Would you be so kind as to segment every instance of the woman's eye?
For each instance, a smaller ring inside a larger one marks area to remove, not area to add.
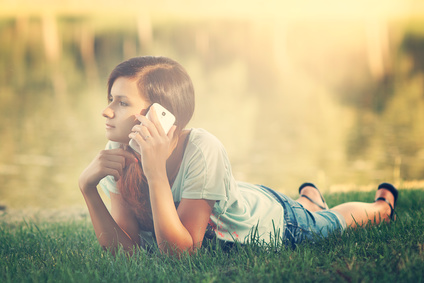
[[[122,101],[120,101],[120,105],[123,106],[128,106],[128,104]]]

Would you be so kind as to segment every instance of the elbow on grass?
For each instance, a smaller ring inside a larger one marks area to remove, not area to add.
[[[132,256],[135,252],[135,250],[139,247],[138,245],[134,245],[126,247],[125,247],[121,244],[120,244],[117,246],[114,245],[100,244],[101,247],[104,251],[109,252],[114,256],[115,256],[120,253],[123,253],[128,256]]]
[[[183,247],[175,245],[177,244],[172,244],[165,242],[163,242],[157,245],[161,254],[172,256],[179,258],[186,256],[190,256],[196,253],[199,248],[201,247],[201,243],[196,245],[190,245]]]

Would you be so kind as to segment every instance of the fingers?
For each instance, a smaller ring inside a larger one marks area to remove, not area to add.
[[[132,130],[134,132],[138,132],[143,135],[142,136],[145,140],[146,136],[149,136],[155,137],[160,136],[166,136],[166,134],[159,120],[155,107],[154,106],[150,108],[149,113],[149,119],[145,116],[141,115],[136,115],[136,117],[141,123],[141,124],[134,126]]]
[[[144,116],[140,115],[136,115],[137,119],[142,123],[136,125],[132,128],[132,132],[137,133],[139,133],[143,139],[144,140],[148,139],[150,137],[157,137],[161,135],[159,131],[157,126],[155,125],[153,121],[150,120]]]
[[[91,190],[96,190],[96,186],[99,184],[100,180],[109,175],[113,176],[117,182],[120,179],[124,172],[124,168],[130,164],[139,161],[130,153],[121,148],[116,148],[118,149],[104,150],[100,151],[99,153],[92,161],[88,166],[81,174],[79,179],[79,183],[80,189],[84,192],[88,192]]]
[[[124,165],[125,165],[124,167],[130,164],[138,161],[133,154],[121,148],[115,148],[117,149],[104,150],[104,154],[109,154],[110,156],[114,156],[115,159],[116,157],[120,160],[122,160],[122,156],[123,157],[125,161]]]
[[[125,166],[125,158],[121,156],[112,155],[106,151],[102,151],[99,156],[98,159],[100,164],[100,170],[104,170],[105,174],[107,175],[111,175],[115,177],[115,180],[118,180],[123,173],[123,170]]]
[[[141,140],[146,140],[152,136],[153,135],[146,126],[142,125],[135,125],[132,129],[132,131],[129,136],[131,138],[137,139],[136,137],[137,135],[142,138],[138,141],[141,142]]]
[[[175,125],[173,125],[170,129],[167,135],[169,139],[172,139],[174,136],[174,134],[176,130],[177,126]]]
[[[150,107],[148,118],[142,115],[136,115],[136,117],[141,123],[133,126],[132,131],[128,136],[136,142],[140,148],[140,151],[143,152],[142,157],[145,153],[149,152],[157,154],[160,152],[164,152],[168,153],[170,144],[173,139],[176,128],[176,125],[172,126],[170,130],[166,133],[162,126],[162,125],[156,111],[155,107]]]
[[[166,135],[162,126],[158,118],[156,110],[154,106],[152,108],[151,106],[149,117],[154,125],[155,125],[158,132],[161,136]]]
[[[122,176],[124,168],[130,164],[138,161],[132,154],[120,148],[116,149],[106,150],[101,151],[98,158],[100,167],[105,171],[106,175],[113,175],[116,181]]]

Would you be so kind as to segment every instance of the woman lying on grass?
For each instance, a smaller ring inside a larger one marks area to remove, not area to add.
[[[398,192],[392,185],[385,183],[379,185],[374,203],[349,202],[329,209],[319,191],[313,184],[305,183],[299,189],[300,198],[295,200],[264,186],[234,181],[226,150],[218,139],[202,128],[185,129],[194,111],[194,89],[190,78],[181,65],[170,59],[162,57],[137,57],[119,64],[111,73],[108,83],[108,98],[109,104],[103,112],[106,122],[106,135],[109,140],[105,149],[100,152],[80,176],[79,185],[88,207],[96,235],[101,246],[115,252],[120,245],[129,253],[137,246],[156,243],[162,252],[171,253],[192,252],[201,246],[204,238],[216,238],[221,241],[246,243],[254,230],[260,241],[269,242],[278,230],[283,240],[296,244],[317,234],[324,237],[334,231],[341,231],[346,228],[389,220],[393,217]],[[176,116],[175,124],[167,134],[160,124],[156,107],[150,107],[154,103],[159,103]],[[106,208],[97,190],[98,184],[111,198],[111,211]],[[128,146],[131,138],[135,141],[141,155]],[[145,115],[150,108],[149,120]]]

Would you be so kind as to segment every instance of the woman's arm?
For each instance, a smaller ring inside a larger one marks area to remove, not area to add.
[[[140,239],[138,235],[138,224],[134,216],[123,204],[123,200],[119,195],[111,193],[111,214],[107,209],[98,192],[94,190],[91,190],[87,193],[83,193],[90,215],[97,239],[102,247],[110,250],[114,254],[119,246],[122,246],[125,251],[132,253],[134,247],[140,245]]]
[[[201,245],[215,201],[202,199],[182,199],[176,211],[168,182],[153,182],[149,183],[150,189],[150,196],[156,239],[160,250],[172,254],[187,251],[190,253],[194,251]]]
[[[96,235],[101,246],[110,249],[113,253],[118,246],[122,245],[125,250],[131,252],[134,246],[140,243],[138,235],[138,224],[131,212],[124,206],[122,198],[116,194],[111,194],[111,206],[112,216],[109,212],[102,200],[97,190],[97,186],[101,179],[111,174],[117,181],[121,176],[126,163],[134,162],[134,157],[129,153],[122,149],[113,149],[111,150],[102,150],[99,154],[82,173],[79,179],[79,186],[87,205]]]
[[[149,185],[150,199],[156,239],[159,247],[162,251],[173,254],[174,252],[179,253],[185,251],[192,252],[201,244],[208,222],[215,201],[200,199],[194,200],[186,199],[182,199],[177,210],[175,207],[172,194],[167,175],[167,160],[170,154],[171,148],[171,144],[175,130],[175,126],[172,127],[168,134],[164,132],[157,118],[155,108],[151,108],[152,114],[150,120],[143,116],[137,116],[141,123],[133,127],[132,132],[129,136],[137,142],[141,150],[141,159],[143,170]]]

